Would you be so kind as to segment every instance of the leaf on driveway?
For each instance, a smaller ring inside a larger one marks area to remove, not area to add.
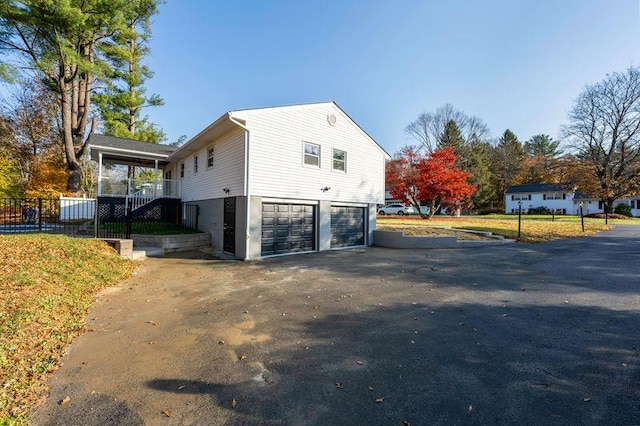
[[[238,359],[238,360],[242,361],[240,360],[243,360],[247,358],[247,355],[245,354],[243,354],[239,356]]]
[[[145,322],[152,325],[157,325],[157,323],[155,321],[151,320]]]
[[[232,399],[231,404],[230,404],[232,409],[236,409],[237,405],[237,401],[234,399]]]
[[[163,414],[167,417],[172,417],[172,413],[173,414],[171,410],[167,409],[163,411]]]
[[[468,410],[468,411],[470,414],[473,410],[473,406],[471,405],[469,405]]]
[[[336,388],[339,389],[343,389],[343,387],[341,383],[340,382],[336,382],[335,385]]]
[[[380,397],[379,397],[375,399],[375,403],[382,403],[384,400],[384,398]]]
[[[590,402],[591,400],[591,398],[584,398],[583,401],[586,402]]]
[[[184,385],[179,386],[177,389],[180,390],[184,389],[186,386]]]
[[[359,360],[355,362],[358,364],[356,365],[363,365],[364,363],[365,362]]]
[[[366,386],[368,387],[369,391],[373,391],[376,389],[370,385]]]
[[[59,405],[63,406],[69,403],[71,399],[70,396],[66,396],[65,398],[59,401]]]

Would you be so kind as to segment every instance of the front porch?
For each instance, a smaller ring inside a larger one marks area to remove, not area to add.
[[[158,198],[168,198],[181,199],[180,181],[170,179],[170,176],[165,176],[164,169],[168,164],[168,157],[178,149],[172,146],[149,143],[103,135],[94,134],[90,143],[90,157],[98,164],[97,197],[114,197],[123,198],[136,209]]]
[[[97,189],[98,207],[96,216],[98,227],[105,233],[112,232],[114,238],[123,234],[128,236],[138,228],[145,229],[156,226],[163,227],[177,225],[193,229],[197,229],[197,206],[188,205],[181,202],[181,181],[171,179],[170,173],[163,169],[169,164],[168,157],[179,148],[166,145],[155,144],[97,134],[92,136],[89,148],[91,159],[97,163]]]

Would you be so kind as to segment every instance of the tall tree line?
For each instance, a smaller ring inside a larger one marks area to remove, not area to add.
[[[431,113],[423,113],[405,128],[405,132],[417,142],[416,149],[426,155],[445,148],[453,149],[457,158],[456,166],[470,174],[467,182],[477,188],[471,197],[472,206],[480,210],[499,210],[504,204],[504,196],[510,185],[530,183],[560,183],[569,178],[567,171],[574,165],[573,157],[564,153],[560,146],[560,142],[545,134],[538,134],[523,142],[508,128],[496,139],[492,139],[488,127],[481,118],[465,114],[448,104]],[[403,157],[400,152],[397,158]]]

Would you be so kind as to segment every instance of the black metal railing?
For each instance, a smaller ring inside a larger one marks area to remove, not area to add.
[[[96,199],[71,198],[49,199],[0,199],[0,234],[31,233],[41,232],[63,234],[75,236],[106,238],[130,238],[132,234],[168,234],[198,229],[199,206],[193,203],[181,203],[179,199],[161,198],[135,209],[127,205],[123,197],[100,197]]]
[[[92,225],[95,212],[95,199],[68,198],[48,199],[44,198],[30,199],[19,199],[5,198],[0,200],[0,234],[8,234],[42,232],[82,236],[93,236],[93,229]]]
[[[131,234],[169,234],[183,232],[187,230],[197,230],[199,209],[196,204],[188,203],[181,203],[179,199],[163,198],[156,199],[140,207],[134,209],[131,204],[127,204],[123,197],[98,197],[98,215],[97,236],[101,238],[131,238]]]

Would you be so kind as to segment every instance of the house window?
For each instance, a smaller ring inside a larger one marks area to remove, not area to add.
[[[173,179],[171,178],[172,174],[171,170],[168,170],[164,172],[164,179],[169,180]]]
[[[512,200],[516,201],[529,200],[531,199],[529,194],[515,194],[513,195],[512,196]]]
[[[180,178],[184,178],[185,174],[185,165],[184,163],[180,163]]]
[[[320,145],[304,142],[304,164],[311,166],[320,167]]]
[[[547,195],[546,193],[544,199],[549,200],[560,200],[564,198],[563,193],[548,193]]]
[[[341,150],[333,149],[333,161],[332,166],[333,170],[336,170],[346,172],[346,152]]]
[[[198,157],[196,154],[193,158],[193,172],[194,174],[198,173]]]
[[[207,168],[209,168],[213,167],[214,157],[214,149],[213,147],[209,147],[207,150]]]

